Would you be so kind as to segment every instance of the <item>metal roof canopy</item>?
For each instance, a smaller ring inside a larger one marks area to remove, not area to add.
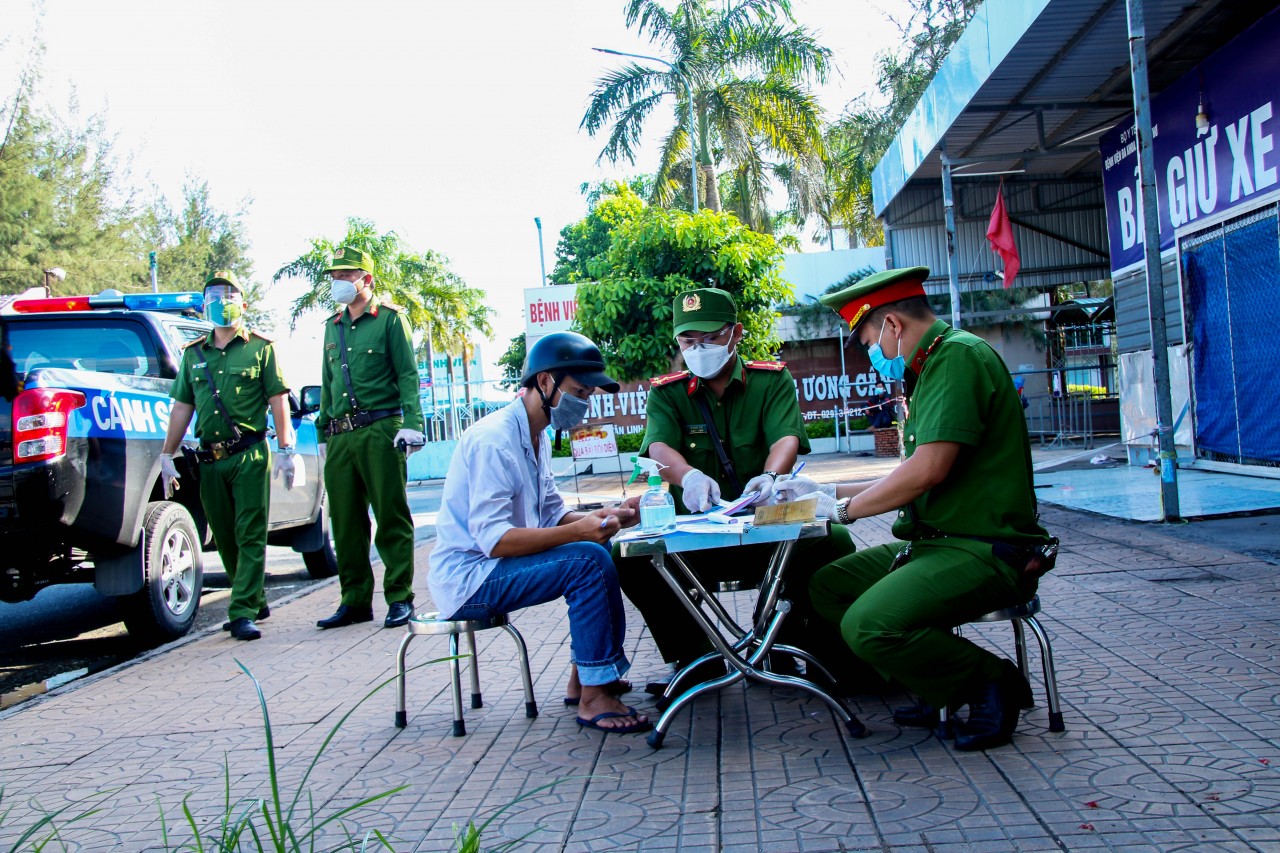
[[[957,180],[968,174],[1023,171],[1054,179],[1095,177],[1101,182],[1101,164],[1096,137],[1133,113],[1125,0],[987,0],[977,11],[873,173],[873,196],[876,213],[892,223],[904,212],[895,205],[908,182],[924,179],[941,184],[943,145]],[[1258,5],[1230,0],[1144,0],[1151,92],[1158,93],[1261,17]]]

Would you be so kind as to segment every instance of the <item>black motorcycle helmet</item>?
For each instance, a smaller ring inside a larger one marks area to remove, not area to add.
[[[602,389],[609,393],[616,393],[619,389],[619,384],[604,373],[605,364],[599,348],[587,337],[573,332],[555,332],[538,339],[528,351],[520,384],[527,388],[534,385],[538,373],[549,372],[559,377],[568,374],[583,385]]]

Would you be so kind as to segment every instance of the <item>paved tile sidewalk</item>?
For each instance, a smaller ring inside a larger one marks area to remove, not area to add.
[[[309,778],[317,809],[324,813],[401,783],[410,788],[354,817],[350,829],[393,832],[402,851],[450,850],[454,825],[485,818],[523,792],[559,778],[573,777],[501,814],[488,831],[490,844],[536,832],[520,849],[744,851],[1278,850],[1280,839],[1280,569],[1217,545],[1187,544],[1152,526],[1135,525],[1049,508],[1044,518],[1065,544],[1057,571],[1043,582],[1044,622],[1052,636],[1068,731],[1048,733],[1041,685],[1012,745],[983,754],[958,753],[926,732],[894,727],[889,711],[902,697],[857,697],[857,713],[875,731],[867,740],[848,740],[823,704],[793,691],[736,685],[681,714],[658,753],[639,736],[607,736],[581,730],[560,701],[567,669],[569,635],[562,603],[532,608],[514,617],[530,645],[541,717],[528,721],[510,642],[500,631],[479,635],[485,709],[467,711],[468,737],[452,738],[445,666],[427,666],[410,674],[408,729],[395,729],[390,686],[353,712]],[[0,714],[0,774],[10,815],[0,834],[4,850],[34,815],[111,789],[93,802],[107,809],[65,833],[70,850],[160,850],[160,807],[174,837],[182,841],[181,799],[206,821],[219,814],[226,760],[234,797],[268,795],[263,735],[254,687],[234,663],[241,659],[261,681],[274,722],[275,752],[287,786],[296,785],[331,727],[363,696],[392,674],[400,633],[366,625],[319,633],[313,620],[331,612],[338,592],[331,583],[275,610],[259,643],[236,643],[217,630]],[[627,632],[637,682],[660,670],[658,657],[637,618]],[[1012,633],[1007,625],[988,625],[969,633],[1012,657]],[[853,532],[863,546],[888,539],[887,518],[858,521]],[[444,655],[444,643],[420,637],[409,649],[411,665]],[[805,469],[825,480],[850,464],[837,457]],[[426,609],[426,542],[418,549],[419,609]],[[633,693],[628,700],[652,712],[647,696]]]

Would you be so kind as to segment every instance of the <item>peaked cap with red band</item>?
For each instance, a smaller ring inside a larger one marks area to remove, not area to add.
[[[928,267],[913,267],[904,269],[886,270],[867,277],[845,289],[818,298],[821,303],[835,310],[848,323],[851,333],[876,308],[913,297],[925,297],[923,283],[930,273]]]

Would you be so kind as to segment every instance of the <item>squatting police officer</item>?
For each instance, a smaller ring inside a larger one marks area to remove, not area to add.
[[[782,361],[744,361],[736,352],[744,334],[732,295],[718,288],[699,288],[676,295],[673,306],[674,335],[688,369],[653,379],[647,405],[646,430],[640,452],[667,466],[660,471],[680,512],[699,512],[713,507],[719,498],[732,499],[757,490],[759,504],[772,497],[775,479],[791,471],[799,454],[808,454],[810,447],[798,404],[794,379]],[[623,591],[644,616],[664,660],[680,668],[712,649],[711,643],[646,558],[621,558],[615,545],[614,554]],[[815,642],[805,623],[819,624],[808,606],[807,581],[812,569],[855,551],[851,538],[843,526],[833,525],[829,537],[800,541],[788,570],[787,595],[795,605],[783,629],[783,641],[822,655],[829,669],[839,669],[847,656],[837,642]],[[774,549],[769,545],[737,548],[729,561],[713,551],[687,555],[687,561],[705,582],[732,580],[760,581]],[[655,681],[648,688],[658,693],[666,685]],[[838,661],[823,653],[835,646]]]
[[[267,407],[271,408],[280,451],[275,455],[274,476],[283,476],[286,489],[301,483],[304,472],[295,451],[285,386],[272,341],[244,327],[245,301],[234,272],[218,271],[207,281],[204,291],[204,317],[215,325],[209,334],[185,347],[171,394],[174,402],[161,457],[161,473],[166,498],[179,488],[179,472],[172,459],[193,416],[201,450],[188,454],[195,468],[201,502],[231,585],[229,620],[224,627],[236,640],[255,640],[262,635],[255,623],[270,616],[263,589],[268,525],[269,490],[272,473],[269,449],[265,443]]]
[[[376,546],[385,567],[383,590],[388,607],[384,627],[404,626],[412,616],[414,527],[406,495],[407,471],[405,448],[410,455],[425,443],[416,363],[409,324],[399,309],[380,301],[374,291],[373,260],[366,252],[350,247],[337,248],[327,272],[332,276],[331,297],[343,308],[326,321],[322,367],[321,407],[316,424],[325,445],[324,475],[341,588],[341,604],[333,615],[316,623],[324,629],[371,621],[374,580],[370,559],[370,506],[377,523]]]

